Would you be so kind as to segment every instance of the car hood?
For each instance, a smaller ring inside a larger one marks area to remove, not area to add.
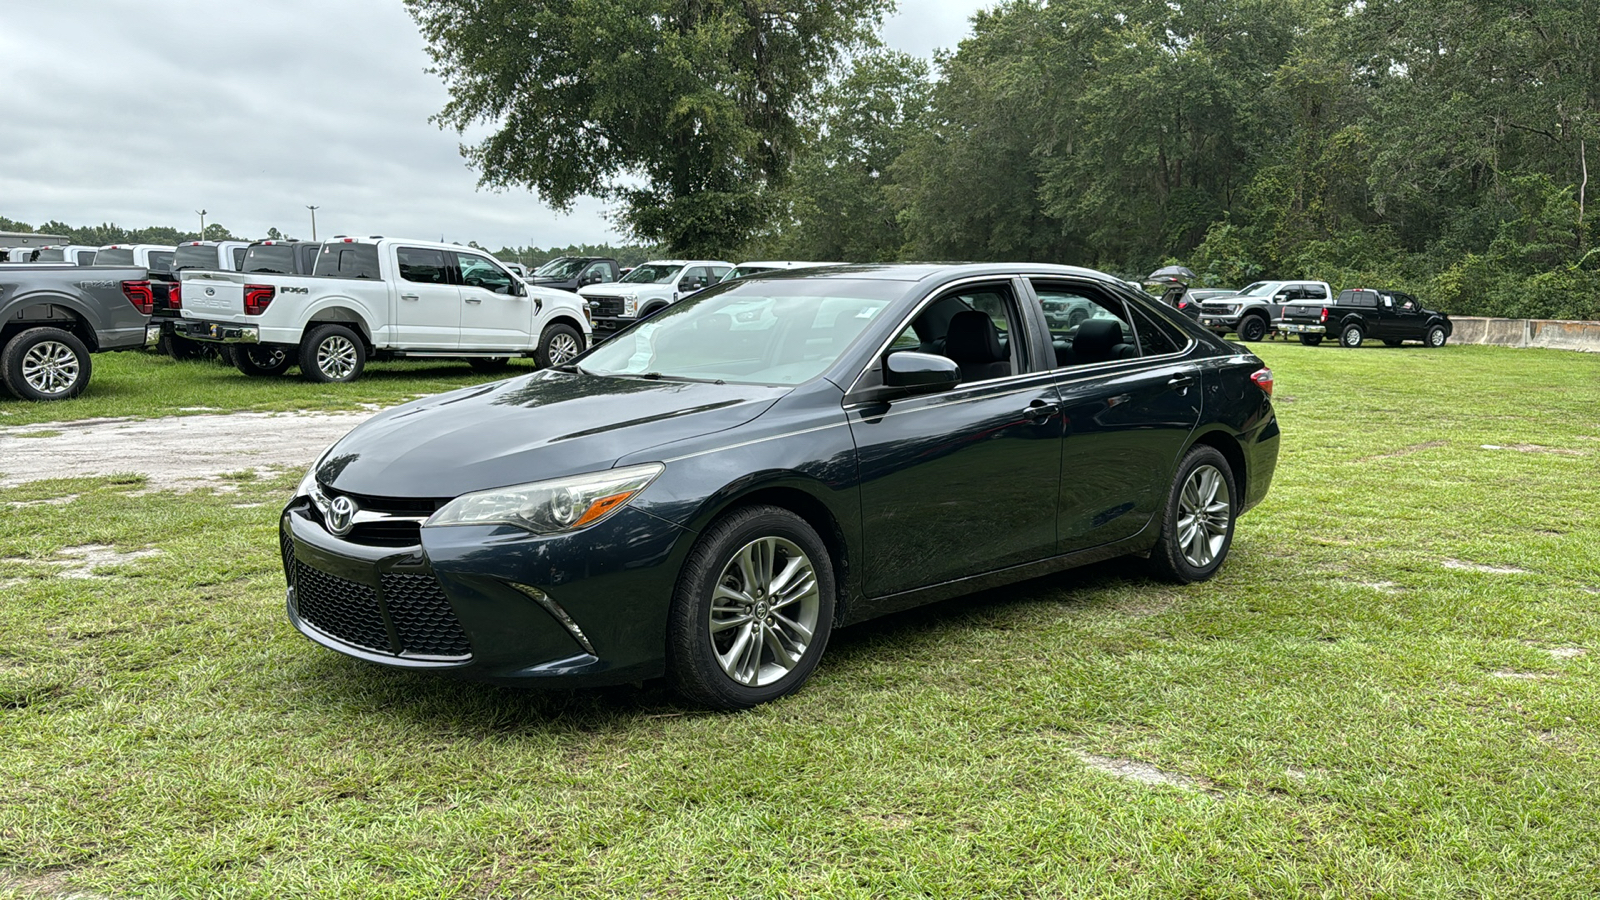
[[[736,427],[755,418],[791,389],[546,372],[447,393],[384,411],[356,428],[330,449],[317,466],[318,482],[341,491],[377,497],[444,498],[475,491],[610,468],[618,458],[664,444]]]

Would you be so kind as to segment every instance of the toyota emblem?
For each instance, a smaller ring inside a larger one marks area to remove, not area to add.
[[[349,533],[353,525],[354,517],[358,510],[357,504],[347,496],[339,496],[331,502],[327,518],[327,522],[329,529],[334,535],[342,537]]]

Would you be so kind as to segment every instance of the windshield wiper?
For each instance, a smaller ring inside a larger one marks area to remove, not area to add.
[[[570,374],[589,374],[574,363],[568,363],[548,367],[552,370]]]

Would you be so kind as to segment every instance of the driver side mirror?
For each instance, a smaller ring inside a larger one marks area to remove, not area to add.
[[[911,394],[932,393],[949,389],[961,383],[961,373],[958,365],[947,357],[916,351],[907,350],[889,354],[884,358],[883,381],[886,386],[900,388]]]
[[[510,295],[520,297],[527,296],[527,285],[519,279],[513,278],[510,287]]]

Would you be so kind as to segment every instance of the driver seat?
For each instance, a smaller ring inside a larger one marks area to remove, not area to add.
[[[981,311],[968,309],[958,313],[951,319],[945,339],[944,355],[959,365],[963,383],[1010,376],[1011,369],[1006,352],[1000,341],[998,331],[989,315]]]

